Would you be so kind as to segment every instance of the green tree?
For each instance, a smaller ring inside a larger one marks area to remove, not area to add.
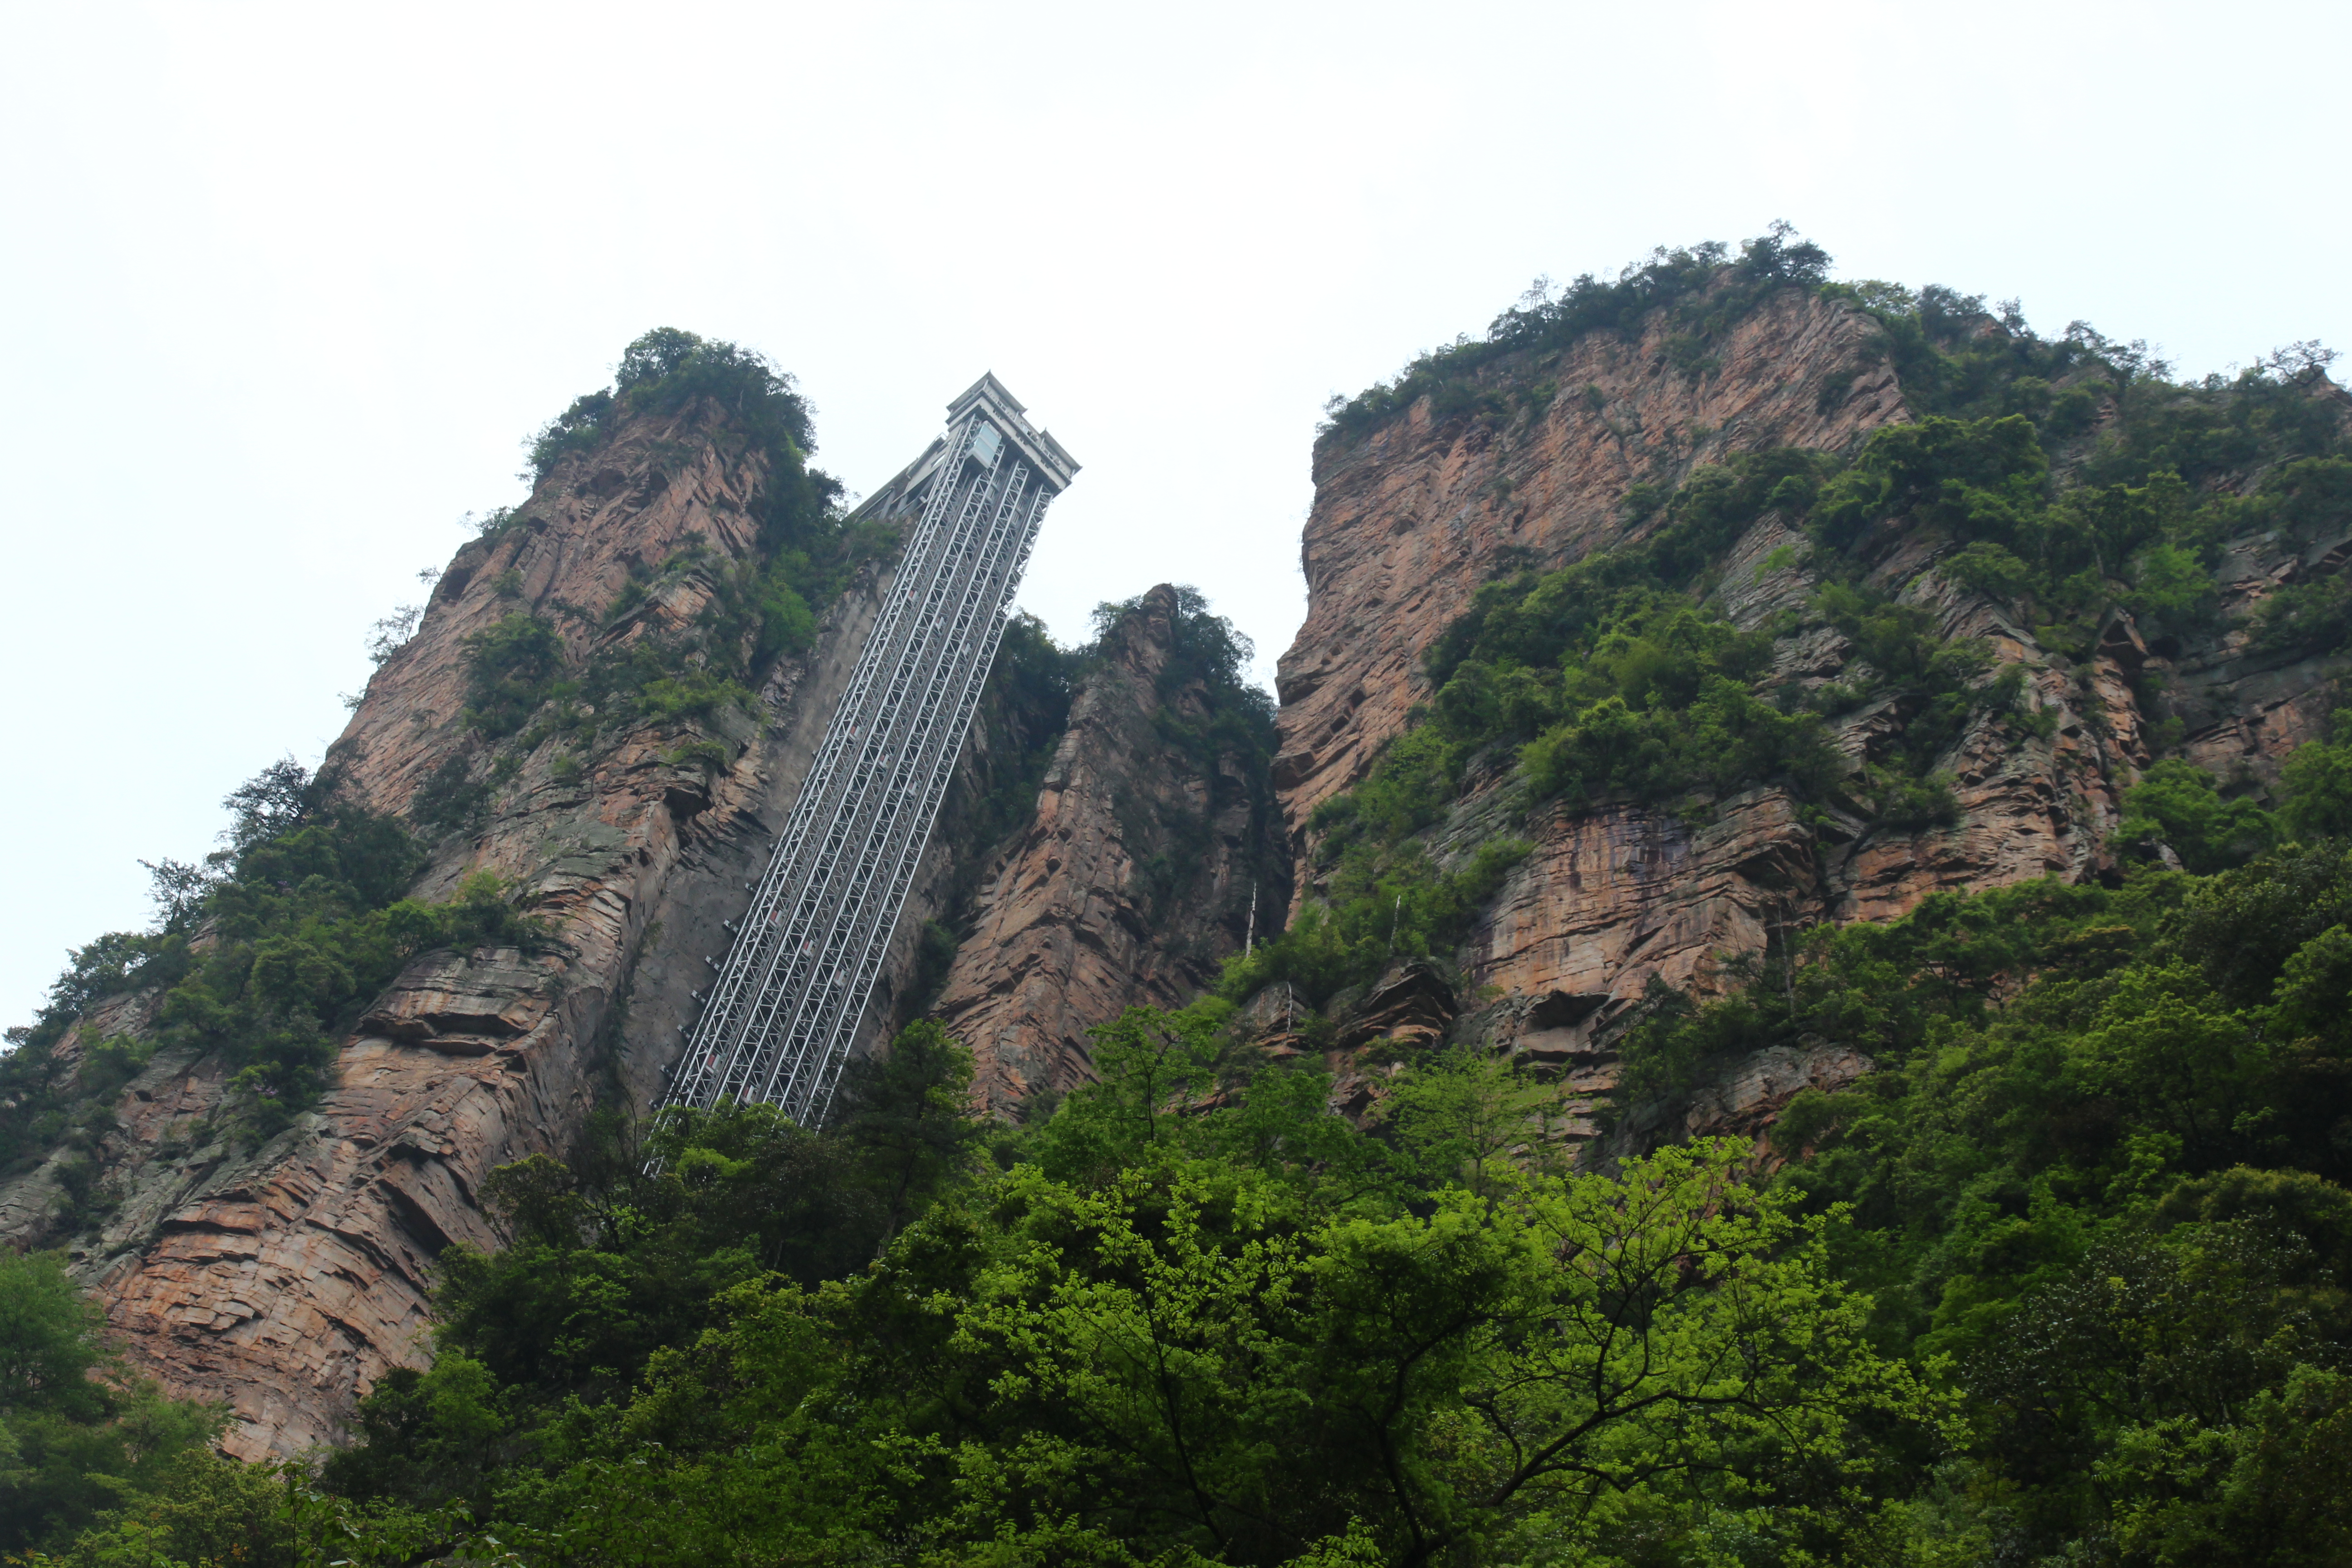
[[[2210,773],[2192,763],[2175,759],[2156,762],[2123,796],[2124,816],[2114,831],[2115,839],[2125,844],[2161,842],[2171,847],[2188,869],[2202,874],[2215,872],[2242,862],[2272,843],[2277,829],[2271,816],[2252,797],[2222,797]]]
[[[37,1559],[68,1568],[158,1568],[162,1563],[202,1568],[296,1568],[294,1523],[287,1516],[288,1489],[284,1479],[267,1466],[243,1464],[201,1447],[179,1452],[157,1478],[153,1495],[100,1515],[100,1521],[51,1558]]]
[[[1805,1218],[1738,1179],[1744,1145],[1672,1150],[1609,1177],[1530,1170],[1505,1157],[1501,1140],[1525,1129],[1531,1083],[1467,1059],[1436,1065],[1397,1120],[1402,1162],[1328,1110],[1321,1075],[1261,1070],[1244,1089],[1219,1079],[1213,1009],[1187,1016],[1136,1012],[1100,1039],[1104,1081],[1074,1093],[1041,1136],[1039,1155],[931,1206],[869,1268],[812,1291],[771,1275],[728,1288],[700,1338],[657,1350],[625,1402],[574,1406],[537,1438],[540,1458],[498,1481],[490,1534],[555,1561],[661,1563],[835,1559],[899,1546],[940,1560],[1281,1563],[1307,1552],[1378,1553],[1391,1562],[1602,1548],[1631,1514],[1759,1514],[1790,1545],[1838,1535],[1824,1510],[1886,1432],[1934,1422],[1938,1408],[1915,1376],[1866,1344],[1867,1305],[1826,1273],[1829,1217]]]
[[[2307,742],[2288,757],[2282,773],[2286,800],[2280,813],[2280,824],[2289,835],[2299,837],[2352,837],[2352,710],[2339,711],[2334,720],[2334,740]]]
[[[981,1131],[971,1119],[969,1100],[972,1072],[971,1055],[934,1021],[919,1020],[900,1031],[880,1059],[862,1059],[845,1069],[835,1095],[832,1122],[859,1169],[859,1178],[879,1194],[885,1241],[971,1168]]]
[[[150,1383],[126,1374],[104,1335],[102,1314],[67,1276],[59,1253],[0,1254],[0,1550],[68,1542],[106,1510],[155,1489],[183,1454],[199,1453],[220,1428],[220,1413],[207,1406],[164,1398]]]
[[[732,1288],[777,1273],[814,1284],[863,1268],[895,1233],[970,1171],[982,1131],[968,1116],[969,1056],[932,1023],[903,1030],[884,1059],[845,1073],[827,1131],[813,1133],[763,1103],[667,1111],[648,1128],[604,1115],[567,1163],[540,1154],[497,1169],[481,1184],[482,1201],[508,1239],[499,1250],[454,1246],[439,1258],[437,1354],[430,1370],[391,1369],[359,1407],[361,1442],[330,1458],[324,1479],[340,1494],[433,1510],[455,1501],[485,1510],[496,1473],[520,1461],[570,1402],[619,1398],[659,1352],[694,1344]]]

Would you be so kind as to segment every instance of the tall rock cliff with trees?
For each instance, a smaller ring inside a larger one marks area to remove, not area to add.
[[[276,763],[235,795],[229,844],[200,865],[162,864],[158,927],[83,947],[39,1021],[15,1037],[0,1229],[16,1247],[65,1247],[139,1365],[181,1394],[226,1402],[232,1454],[289,1453],[331,1438],[383,1371],[425,1355],[436,1259],[454,1243],[495,1240],[478,1194],[492,1170],[526,1155],[570,1152],[601,1107],[636,1117],[656,1093],[712,955],[720,952],[840,694],[893,564],[894,536],[842,521],[838,484],[810,465],[810,416],[788,379],[734,347],[662,331],[629,346],[611,389],[582,397],[535,439],[530,498],[483,519],[419,605],[377,628],[378,669],[319,771]],[[1027,817],[1072,710],[1099,710],[1095,656],[1063,653],[1026,620],[1012,627],[868,1020],[868,1051],[940,984],[989,848]],[[1228,647],[1172,696],[1202,734],[1204,781],[1262,775],[1265,718],[1236,679]],[[1210,622],[1196,601],[1105,630],[1132,659]],[[1195,985],[1215,975],[1220,927],[1174,938]],[[1234,804],[1271,822],[1271,795],[1223,781],[1202,818]],[[1166,982],[1102,988],[1100,1005],[1178,998]],[[1228,706],[1239,723],[1234,758],[1213,752]],[[1148,971],[1161,941],[1143,933],[1127,950]],[[1168,893],[1193,897],[1190,878],[1167,861]],[[1053,1039],[1083,1039],[1083,1027],[1055,1015]],[[1155,830],[1191,834],[1180,808]]]
[[[2352,552],[2347,399],[2313,344],[2286,349],[2242,374],[2190,385],[2080,323],[2053,340],[2034,335],[2017,310],[1944,290],[1827,283],[1819,252],[1775,234],[1741,249],[1666,253],[1615,281],[1533,294],[1490,328],[1331,411],[1304,542],[1310,611],[1282,666],[1276,780],[1297,859],[1298,920],[1226,989],[1238,998],[1268,983],[1341,1015],[1399,957],[1427,954],[1450,974],[1417,1008],[1444,1016],[1451,1034],[1559,1068],[1604,1099],[1618,1079],[1616,1043],[1656,995],[1718,994],[1757,964],[1785,973],[1811,930],[1905,916],[1936,895],[2040,879],[2110,880],[2146,858],[2210,872],[2263,842],[2285,759],[2324,734],[2346,671],[2344,564]],[[1754,1061],[1724,1064],[1768,1100],[1861,1070],[1860,1041],[1820,1038],[1758,1079]]]
[[[280,764],[238,792],[222,853],[159,870],[157,926],[90,943],[6,1059],[5,1292],[30,1351],[1,1411],[28,1488],[10,1540],[108,1552],[470,1554],[548,1563],[898,1556],[1225,1562],[2336,1562],[2352,1544],[2337,1476],[2352,1457],[2352,730],[2331,729],[2352,657],[2352,405],[2311,343],[2197,383],[2080,323],[2045,336],[2011,302],[1831,278],[1821,251],[1782,230],[1549,288],[1328,414],[1303,545],[1310,603],[1271,705],[1243,680],[1248,648],[1189,588],[1106,605],[1082,649],[1013,626],[834,1123],[814,1133],[749,1107],[646,1127],[642,1114],[888,579],[895,540],[845,521],[790,381],[737,348],[656,331],[536,440],[530,500],[484,522],[415,616],[386,625],[378,675],[318,774]],[[236,1462],[306,1452],[290,1480]]]

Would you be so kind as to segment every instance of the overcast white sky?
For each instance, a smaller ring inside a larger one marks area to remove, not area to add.
[[[1840,272],[2019,297],[2040,327],[2084,317],[2201,374],[2312,336],[2352,346],[2341,87],[2352,27],[2342,4],[1085,5],[0,5],[0,520],[7,574],[0,654],[7,896],[0,901],[0,1023],[27,1019],[70,944],[147,920],[141,858],[199,856],[222,825],[221,795],[279,754],[315,763],[366,674],[365,631],[460,542],[459,516],[519,499],[520,443],[656,324],[754,345],[796,374],[819,412],[820,465],[867,490],[922,447],[950,395],[992,368],[1086,466],[1052,516],[1022,598],[1068,641],[1095,605],[1169,579],[1195,582],[1258,642],[1266,673],[1303,613],[1297,551],[1318,405],[1489,319],[1538,275],[1613,270],[1659,244],[1741,238],[1784,216],[1832,252]]]

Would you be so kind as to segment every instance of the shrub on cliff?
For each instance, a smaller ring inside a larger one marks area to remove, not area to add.
[[[419,826],[446,832],[477,826],[495,788],[492,779],[472,777],[473,757],[462,750],[449,754],[418,784],[408,803],[407,816]]]
[[[2190,762],[2170,759],[2155,763],[2123,796],[2124,816],[2110,835],[2116,844],[2136,849],[2159,843],[2171,847],[2189,871],[2211,873],[2242,862],[2271,844],[2277,833],[2273,817],[2249,796],[2221,797],[2212,773]]]
[[[623,624],[653,602],[652,585],[692,576],[705,591],[703,606],[688,625],[674,627],[656,617],[626,638],[604,637],[583,660],[572,661],[555,623],[535,613],[515,612],[464,639],[467,728],[491,741],[520,733],[522,750],[534,749],[552,732],[585,742],[639,724],[675,725],[684,721],[707,720],[729,705],[756,712],[754,694],[738,676],[755,673],[780,654],[804,647],[814,625],[814,614],[785,575],[751,562],[725,569],[697,548],[676,554],[654,573],[632,579],[604,614],[607,629]],[[420,823],[454,827],[476,816],[489,792],[463,753],[451,755],[420,788],[410,810]]]
[[[412,955],[432,948],[520,940],[530,926],[512,910],[495,877],[478,875],[446,904],[429,905],[403,897],[423,853],[398,824],[337,800],[329,793],[268,837],[255,837],[224,857],[221,879],[205,899],[201,920],[209,941],[189,952],[185,974],[163,992],[157,1010],[159,1044],[223,1053],[260,1131],[273,1131],[314,1098],[345,1030]]]
[[[1573,806],[1620,792],[1647,798],[1668,796],[1701,786],[1726,794],[1753,780],[1788,775],[1811,793],[1833,775],[1834,763],[1816,716],[1783,713],[1731,679],[1714,676],[1685,705],[1633,709],[1622,696],[1606,697],[1545,730],[1522,753],[1523,774],[1541,793],[1564,795]]]
[[[564,667],[565,648],[562,637],[550,620],[526,612],[515,612],[464,639],[467,682],[466,724],[494,740],[514,732],[549,699]]]
[[[1376,836],[1390,838],[1432,823],[1473,756],[1499,745],[1515,748],[1536,798],[1563,794],[1578,805],[1612,795],[1662,801],[1696,790],[1727,793],[1777,777],[1816,794],[1839,772],[1818,716],[1759,698],[1754,685],[1772,658],[1771,631],[1745,633],[1672,591],[1615,557],[1596,557],[1542,577],[1528,576],[1482,589],[1472,609],[1424,657],[1438,689],[1424,731],[1395,742],[1368,782],[1319,809],[1315,824],[1340,848],[1377,824]]]
[[[63,1544],[106,1510],[159,1488],[183,1456],[200,1454],[220,1426],[219,1412],[199,1404],[165,1399],[150,1382],[127,1373],[105,1335],[103,1315],[65,1272],[63,1256],[55,1252],[0,1253],[0,1552]]]
[[[630,342],[615,368],[614,387],[583,395],[527,443],[534,479],[544,479],[563,456],[599,446],[630,413],[676,414],[708,397],[742,431],[771,449],[804,452],[813,446],[810,410],[790,377],[756,352],[673,328],[656,328]]]
[[[1510,870],[1532,847],[1516,837],[1485,841],[1458,868],[1444,871],[1413,849],[1382,853],[1361,847],[1343,857],[1319,900],[1310,901],[1281,934],[1259,943],[1251,954],[1228,958],[1218,988],[1219,995],[1239,1003],[1271,984],[1288,983],[1313,1006],[1320,1006],[1343,987],[1370,983],[1395,963],[1422,958],[1450,968],[1456,947],[1482,907],[1498,891]]]

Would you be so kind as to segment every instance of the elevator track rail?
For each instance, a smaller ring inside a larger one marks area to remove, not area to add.
[[[1001,638],[1009,607],[1046,508],[1078,469],[1056,441],[1024,420],[1023,406],[990,374],[950,405],[947,432],[859,509],[856,516],[909,523],[903,557],[810,771],[664,1094],[661,1105],[709,1108],[728,1100],[772,1102],[803,1127],[821,1126],[866,1010]]]

